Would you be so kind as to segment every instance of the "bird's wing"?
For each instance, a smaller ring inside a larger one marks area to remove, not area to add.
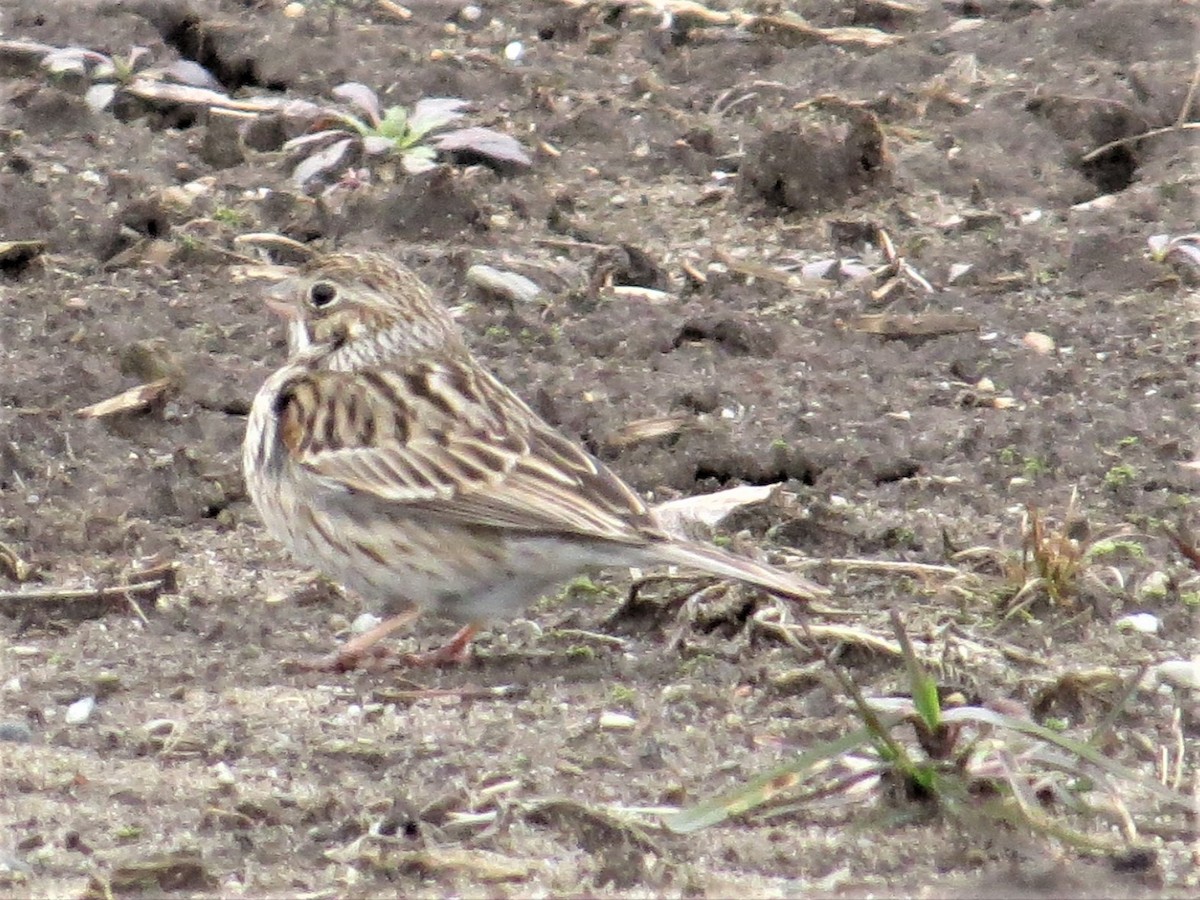
[[[398,504],[397,514],[423,514],[477,526],[639,543],[659,535],[657,526],[642,500],[606,467],[546,424],[497,380],[470,361],[415,362],[405,367],[352,373],[307,370],[283,386],[276,402],[279,437],[294,463],[328,489],[373,497],[385,507]]]

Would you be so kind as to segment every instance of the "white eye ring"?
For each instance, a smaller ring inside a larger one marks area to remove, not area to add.
[[[308,296],[309,303],[316,309],[321,309],[329,306],[337,300],[339,295],[337,287],[330,282],[318,281],[311,285]]]

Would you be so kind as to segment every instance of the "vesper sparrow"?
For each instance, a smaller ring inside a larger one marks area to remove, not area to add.
[[[268,529],[294,556],[382,605],[389,619],[343,646],[325,665],[340,669],[355,667],[379,640],[412,620],[423,608],[466,624],[446,646],[416,660],[426,662],[462,659],[473,635],[488,620],[516,617],[530,602],[589,567],[676,564],[744,582],[802,602],[829,593],[816,584],[709,546],[679,540],[665,533],[641,498],[602,463],[546,423],[472,356],[451,316],[413,272],[379,255],[338,253],[315,258],[303,268],[292,293],[269,304],[289,320],[290,359],[263,384],[254,401],[242,452],[248,490]]]

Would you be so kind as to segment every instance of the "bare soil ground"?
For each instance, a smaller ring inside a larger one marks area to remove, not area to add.
[[[725,524],[726,531],[829,584],[852,625],[888,636],[886,610],[898,607],[922,651],[945,662],[945,683],[977,700],[1014,701],[1084,736],[1112,709],[1114,679],[1197,654],[1195,575],[1163,529],[1196,524],[1197,297],[1180,275],[1146,257],[1146,238],[1196,227],[1196,130],[1123,143],[1085,162],[1089,150],[1176,122],[1191,83],[1198,8],[1178,0],[747,4],[745,13],[799,12],[815,27],[872,27],[889,40],[876,48],[838,31],[817,36],[619,2],[407,2],[407,19],[382,2],[1,2],[0,38],[201,62],[229,92],[324,102],[347,79],[374,86],[389,105],[442,95],[471,101],[473,122],[513,133],[536,157],[529,171],[501,172],[463,160],[427,175],[344,185],[322,206],[295,187],[277,134],[223,148],[207,135],[204,115],[130,107],[93,112],[77,86],[9,61],[0,70],[0,241],[45,241],[41,258],[0,257],[0,819],[0,893],[17,897],[152,892],[258,896],[627,895],[1195,896],[1194,824],[1147,805],[1129,811],[1156,852],[1139,864],[1063,853],[1010,834],[969,834],[936,818],[903,822],[872,792],[675,836],[630,809],[687,806],[854,726],[853,710],[820,664],[775,639],[762,614],[771,602],[731,587],[680,606],[687,583],[646,592],[654,603],[614,618],[630,582],[625,572],[578,584],[483,637],[470,666],[437,672],[294,673],[286,663],[329,651],[363,610],[357,600],[303,571],[265,537],[242,488],[237,457],[249,399],[285,350],[234,237],[265,229],[328,247],[387,249],[452,299],[478,353],[550,419],[659,501],[746,483],[784,485],[783,498]],[[1003,615],[1021,581],[996,560],[1019,560],[1027,504],[1080,541],[1126,525],[1140,550],[1115,551],[1089,566],[1070,597]],[[1121,710],[1105,752],[1151,777],[1163,754],[1194,785],[1200,729],[1194,695],[1145,688]],[[881,266],[876,228],[934,288],[801,278],[802,265],[856,255]],[[15,591],[103,588],[171,563],[179,582],[139,599],[20,601]],[[845,644],[839,656],[868,696],[904,690],[903,666],[892,656]],[[146,412],[82,419],[74,411],[165,375],[175,390]],[[497,299],[465,281],[476,262],[522,273],[544,288],[536,301]],[[944,564],[959,572],[917,577],[841,564],[847,558]],[[1117,619],[1138,611],[1158,617],[1156,634],[1118,629]],[[428,621],[398,644],[428,647],[448,632]],[[646,418],[668,421],[661,435],[628,426]],[[955,556],[977,546],[1005,555]]]

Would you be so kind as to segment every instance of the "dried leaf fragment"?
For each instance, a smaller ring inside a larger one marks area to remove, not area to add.
[[[483,127],[469,127],[451,131],[435,136],[430,140],[439,152],[471,153],[498,163],[524,168],[532,166],[532,159],[516,139],[502,132]]]
[[[731,514],[744,508],[771,502],[780,491],[780,486],[776,484],[763,486],[745,485],[704,495],[682,498],[657,505],[654,510],[657,519],[664,529],[675,535],[690,536],[691,526],[698,523],[709,529],[715,528]]]

